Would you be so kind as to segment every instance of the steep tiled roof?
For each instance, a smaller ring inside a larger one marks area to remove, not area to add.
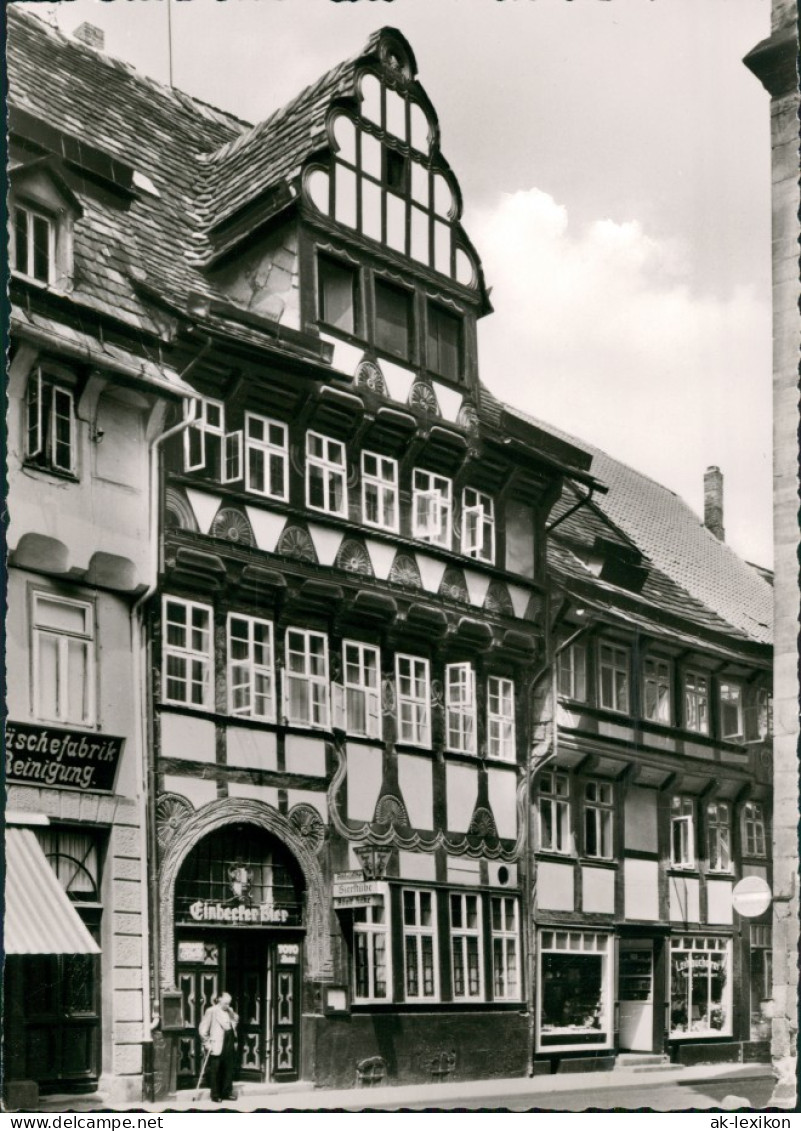
[[[304,161],[316,150],[328,144],[325,126],[326,113],[332,99],[354,95],[357,64],[375,51],[380,33],[375,31],[362,51],[333,68],[267,119],[202,158],[199,182],[198,215],[202,225],[208,228],[215,226],[273,186],[296,175]]]
[[[515,409],[503,406],[507,411],[593,454],[592,474],[609,489],[607,494],[594,496],[598,510],[637,546],[654,568],[653,577],[660,576],[660,594],[654,593],[654,599],[677,612],[683,606],[686,616],[719,631],[722,625],[747,640],[764,644],[772,643],[773,589],[764,577],[709,531],[684,500],[670,490],[590,444]],[[500,403],[488,390],[482,393],[482,405],[490,412]],[[645,596],[653,582],[649,579],[643,591]]]
[[[125,163],[153,185],[157,193],[142,190],[127,208],[102,193],[78,189],[85,214],[76,223],[73,297],[100,311],[152,332],[157,328],[134,284],[133,269],[154,288],[183,300],[189,290],[209,291],[205,278],[191,266],[185,251],[192,243],[191,213],[195,194],[196,157],[240,135],[243,123],[137,73],[133,68],[65,36],[23,10],[20,3],[7,6],[8,29],[7,56],[10,110],[18,109],[70,137]]]

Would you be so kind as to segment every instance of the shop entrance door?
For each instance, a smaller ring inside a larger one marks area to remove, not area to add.
[[[184,1029],[179,1039],[177,1085],[180,1089],[195,1088],[203,1057],[202,1043],[198,1034],[198,1027],[206,1010],[222,992],[230,992],[234,1011],[238,1014],[236,1081],[296,1080],[299,1072],[299,1056],[301,943],[280,941],[263,931],[227,931],[201,938],[196,934],[178,939],[177,984],[182,993]]]
[[[620,939],[620,972],[618,978],[618,998],[620,1002],[620,1047],[631,1052],[654,1052],[654,945],[651,939]]]
[[[619,1045],[622,1050],[649,1052],[653,1051],[653,940],[621,939],[619,954]]]
[[[226,942],[224,949],[224,989],[231,994],[234,1009],[240,1017],[237,1032],[238,1064],[234,1079],[263,1081],[269,1079],[269,1065],[270,967],[273,948],[261,934],[249,933]]]

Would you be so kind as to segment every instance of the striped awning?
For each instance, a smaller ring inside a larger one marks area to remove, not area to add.
[[[5,954],[16,955],[47,954],[100,954],[100,949],[79,917],[47,860],[33,831],[29,828],[7,827],[5,831],[6,877],[4,931]]]

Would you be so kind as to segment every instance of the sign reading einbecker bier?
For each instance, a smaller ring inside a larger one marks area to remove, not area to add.
[[[10,721],[5,730],[5,769],[7,782],[83,791],[113,792],[118,766],[126,739],[93,732],[67,730],[39,724],[18,723]]]

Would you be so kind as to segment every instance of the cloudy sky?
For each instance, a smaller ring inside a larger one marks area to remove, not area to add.
[[[614,455],[672,488],[701,514],[703,471],[716,463],[725,473],[727,539],[744,558],[771,564],[771,387],[769,98],[740,60],[769,30],[770,0],[193,0],[171,0],[174,85],[253,122],[262,119],[336,62],[357,52],[373,29],[389,23],[404,32],[415,50],[420,78],[439,113],[443,151],[460,181],[465,202],[464,223],[482,258],[495,310],[479,327],[482,378],[499,396]],[[106,49],[162,81],[168,78],[167,0],[66,0],[46,7],[65,32],[87,19],[106,30]]]

